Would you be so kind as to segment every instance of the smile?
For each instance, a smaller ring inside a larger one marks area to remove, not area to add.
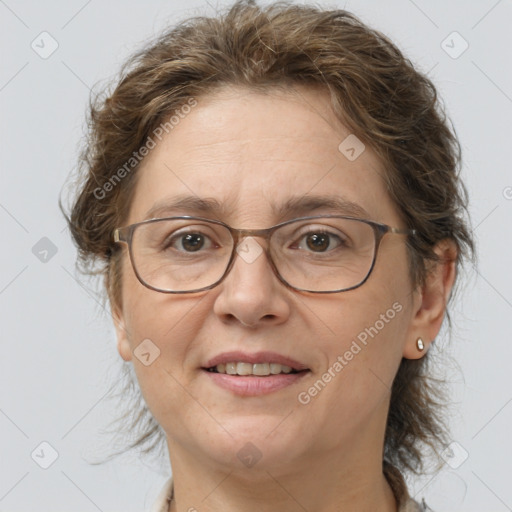
[[[219,364],[213,367],[206,369],[210,372],[213,372],[223,374],[245,376],[251,375],[258,376],[265,376],[282,374],[299,373],[298,371],[293,369],[289,366],[284,365],[277,363],[258,363],[236,362],[229,362],[225,364]]]

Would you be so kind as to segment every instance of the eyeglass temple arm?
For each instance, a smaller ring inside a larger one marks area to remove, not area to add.
[[[416,235],[418,231],[415,229],[404,229],[393,227],[389,227],[389,231],[393,233],[407,235]]]
[[[122,228],[116,228],[113,233],[113,239],[115,243],[124,242],[128,241],[122,231]]]

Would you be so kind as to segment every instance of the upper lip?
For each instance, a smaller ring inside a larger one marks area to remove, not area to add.
[[[240,351],[231,351],[229,352],[225,352],[214,357],[207,361],[203,368],[211,368],[221,364],[225,364],[231,362],[245,362],[254,364],[259,363],[275,363],[288,366],[297,371],[310,369],[307,366],[289,357],[284,356],[274,352],[268,351],[262,351],[254,353],[248,353]]]

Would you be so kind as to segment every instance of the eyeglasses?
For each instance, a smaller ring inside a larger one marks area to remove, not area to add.
[[[247,263],[253,263],[264,251],[275,274],[283,284],[294,290],[316,293],[334,293],[346,291],[359,287],[367,280],[374,266],[380,243],[385,234],[415,235],[417,230],[400,229],[368,220],[338,215],[323,215],[298,218],[280,223],[267,229],[235,229],[220,221],[198,217],[185,216],[151,219],[114,230],[114,243],[124,242],[128,245],[131,263],[138,279],[146,288],[165,293],[191,293],[211,289],[219,284],[226,276],[233,266],[237,252]],[[267,243],[264,249],[256,240],[245,237],[262,237]]]

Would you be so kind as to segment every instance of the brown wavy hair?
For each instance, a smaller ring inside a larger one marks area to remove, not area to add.
[[[432,248],[442,239],[452,239],[458,247],[457,270],[464,258],[473,256],[473,242],[467,219],[467,193],[460,179],[461,151],[454,129],[450,126],[433,84],[385,35],[369,27],[349,12],[281,2],[262,7],[249,0],[237,2],[216,17],[195,17],[183,21],[165,32],[130,58],[124,65],[109,92],[105,89],[91,100],[88,120],[89,132],[80,159],[77,190],[68,218],[69,228],[78,250],[82,272],[104,275],[110,306],[120,305],[120,250],[112,241],[112,230],[123,224],[136,182],[138,165],[135,161],[119,182],[112,182],[115,169],[121,169],[144,146],[155,129],[191,99],[210,94],[217,88],[228,85],[241,86],[264,92],[296,85],[318,87],[329,93],[334,113],[359,138],[374,150],[385,166],[388,191],[406,225],[417,230],[420,235],[407,241],[412,284],[422,284],[435,257]],[[392,387],[383,458],[385,472],[390,466],[417,473],[424,468],[425,447],[437,450],[447,441],[447,428],[442,414],[445,394],[443,381],[432,377],[431,351],[418,360],[402,360]],[[163,439],[163,431],[150,414],[133,380],[133,374],[126,368],[126,386],[136,403],[120,420],[119,425],[135,437],[128,447],[150,453]]]

